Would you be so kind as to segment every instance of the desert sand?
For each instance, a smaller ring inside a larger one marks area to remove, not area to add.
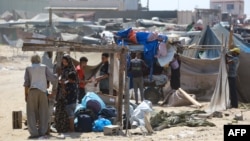
[[[20,48],[18,49],[14,49],[8,46],[0,45],[0,89],[1,93],[0,106],[0,141],[16,141],[27,140],[29,134],[26,126],[23,123],[22,129],[12,129],[12,111],[22,111],[25,118],[26,109],[25,111],[26,104],[24,98],[23,78],[24,74],[25,67],[30,64],[30,57],[34,52],[22,52]],[[66,133],[65,136],[66,136],[65,140],[92,141],[102,141],[100,140],[114,141],[118,140],[125,141],[129,140],[134,141],[165,141],[169,140],[178,141],[223,141],[223,125],[227,124],[232,123],[235,114],[243,112],[243,121],[238,121],[238,123],[233,123],[234,124],[250,124],[250,111],[247,109],[230,109],[221,112],[223,113],[223,118],[212,118],[207,120],[217,125],[214,127],[174,127],[155,132],[154,134],[145,136],[141,135],[134,135],[128,134],[128,136],[104,136],[103,133]],[[153,107],[154,111],[164,110],[165,111],[190,111],[198,109],[192,106],[173,107],[169,107],[154,105]],[[91,64],[97,64],[100,58],[100,54],[83,54],[86,56],[89,58]],[[51,133],[49,140],[61,140],[57,138],[58,134],[56,133]],[[204,105],[202,109],[205,109],[209,102],[200,102]],[[79,53],[76,54],[72,53],[72,55],[78,57],[83,55]],[[42,52],[35,52],[40,54],[42,55]],[[225,116],[225,113],[229,114],[229,116]]]

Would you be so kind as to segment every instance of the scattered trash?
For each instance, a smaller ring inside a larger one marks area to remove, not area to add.
[[[234,120],[239,121],[243,121],[243,116],[242,112],[237,114],[236,114],[234,118]]]

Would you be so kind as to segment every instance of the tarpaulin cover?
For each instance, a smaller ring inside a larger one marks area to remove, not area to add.
[[[185,50],[181,56],[182,63],[181,72],[181,87],[190,93],[196,94],[197,99],[206,100],[210,100],[213,93],[218,84],[216,84],[220,66],[220,58],[217,56],[212,57],[212,55],[210,59],[197,59],[197,53],[199,53],[197,49],[193,49],[189,50]],[[249,61],[250,55],[250,45],[245,43],[242,41],[234,37],[234,43],[241,49],[240,60],[240,64],[238,70],[237,89],[240,102],[250,102],[250,88],[248,83],[250,79],[250,65]],[[220,37],[224,36],[224,41],[229,39],[229,31],[220,25],[215,25],[212,30],[214,34],[207,34],[205,38],[217,38],[222,44],[222,40]],[[206,31],[202,31],[201,35],[195,37],[192,43],[199,42],[199,44],[203,44],[200,40]],[[211,43],[206,43],[214,45],[216,40],[211,40],[210,39]],[[210,29],[212,28],[207,28],[203,30]],[[219,46],[217,50],[220,50]]]
[[[240,102],[250,102],[250,89],[249,85],[250,75],[250,65],[249,61],[250,55],[250,44],[248,44],[239,39],[234,36],[233,39],[235,45],[238,46],[241,50],[240,57],[239,55],[240,62],[238,70],[237,85],[237,90]],[[220,25],[218,23],[213,29],[217,36],[224,36],[224,39],[229,39],[229,31]]]
[[[211,101],[207,110],[205,111],[208,113],[212,113],[216,111],[220,111],[228,109],[230,107],[229,90],[228,78],[226,64],[225,56],[226,52],[225,47],[221,55],[219,71],[217,78],[215,89],[212,96]]]

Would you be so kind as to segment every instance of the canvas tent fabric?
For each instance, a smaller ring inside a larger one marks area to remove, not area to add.
[[[225,56],[226,52],[226,51],[225,47],[222,52],[220,61],[219,72],[217,78],[215,89],[212,96],[211,101],[207,110],[205,111],[208,113],[212,113],[216,111],[220,111],[225,110],[229,108],[230,108],[229,88],[228,79],[226,64]]]
[[[181,71],[181,87],[186,91],[191,94],[195,94],[198,100],[200,100],[209,101],[215,88],[215,82],[216,82],[219,69],[218,70],[219,66],[220,59],[216,59],[212,60],[208,59],[201,59],[193,58],[182,55],[180,55],[180,56],[182,63],[180,71]]]
[[[220,58],[216,57],[208,59],[197,59],[197,55],[198,51],[195,49],[184,50],[184,51],[181,57],[182,62],[181,73],[181,87],[190,93],[196,94],[198,101],[199,99],[206,100],[210,100],[216,86],[217,77],[219,73]],[[245,43],[234,37],[234,43],[241,49],[240,60],[240,64],[238,70],[237,89],[240,102],[250,102],[250,96],[249,94],[250,88],[248,85],[250,78],[250,65],[249,60],[250,54],[250,45]],[[228,41],[229,37],[229,31],[219,25],[216,25],[212,28],[210,28],[213,32],[212,31],[209,37],[207,34],[207,38],[217,38],[222,44],[222,40],[220,37],[224,36],[224,40]],[[204,36],[205,31],[202,31],[200,35],[196,35],[193,40],[192,44],[196,43],[203,44],[199,39]],[[209,40],[212,42],[209,44],[214,44],[213,41],[215,40]],[[203,30],[208,30],[207,28]],[[220,50],[220,48],[217,49]]]
[[[241,49],[241,52],[239,57],[240,61],[239,67],[238,70],[237,85],[237,89],[239,100],[239,101],[243,102],[248,103],[250,102],[250,89],[249,85],[250,75],[250,65],[249,61],[250,55],[250,44],[245,43],[241,40],[237,38],[234,35],[233,40],[235,45]],[[218,23],[213,29],[217,36],[221,36],[223,33],[224,38],[229,39],[229,31],[220,25]]]

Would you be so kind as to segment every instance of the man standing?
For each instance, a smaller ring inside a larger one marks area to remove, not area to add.
[[[136,104],[140,104],[138,102],[138,88],[140,91],[141,99],[141,103],[144,99],[144,94],[143,89],[144,85],[143,74],[143,68],[146,68],[147,66],[144,61],[140,59],[141,57],[139,53],[137,53],[135,59],[134,56],[136,55],[132,55],[133,58],[130,63],[130,67],[129,70],[133,78],[133,85],[135,96]]]
[[[47,131],[49,122],[48,101],[46,93],[47,89],[47,81],[51,82],[53,86],[52,90],[52,94],[48,96],[50,98],[54,97],[56,95],[57,87],[57,76],[52,73],[49,69],[49,68],[42,64],[40,64],[41,60],[39,55],[35,55],[31,57],[31,61],[32,65],[27,67],[25,71],[24,79],[25,95],[25,100],[27,104],[26,103],[27,117],[28,128],[30,135],[29,139],[30,138],[37,138],[41,136],[42,138],[46,137],[45,135]],[[38,127],[37,129],[37,125],[38,123]]]
[[[96,87],[99,82],[99,87],[100,91],[104,94],[109,94],[109,54],[107,53],[103,53],[102,56],[102,65],[100,69],[100,76],[96,78],[96,82],[95,85]]]
[[[88,59],[85,57],[81,57],[80,60],[80,64],[76,67],[77,75],[78,73],[79,83],[79,90],[78,99],[78,103],[81,103],[82,99],[85,95],[86,91],[85,93],[85,85],[90,82],[92,81],[86,80],[85,79],[85,74],[84,70],[87,65]]]
[[[240,49],[238,48],[235,48],[231,49],[229,53],[226,54],[226,62],[228,65],[228,77],[229,85],[230,95],[231,107],[234,108],[238,108],[238,102],[237,91],[236,84],[237,72],[239,64],[239,59]]]

